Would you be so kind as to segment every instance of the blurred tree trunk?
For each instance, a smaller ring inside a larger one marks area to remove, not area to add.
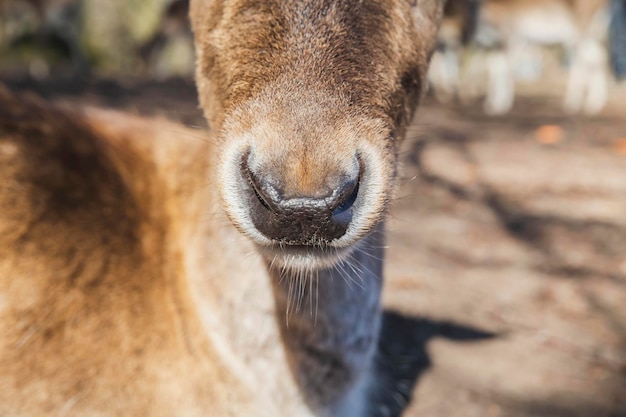
[[[118,73],[123,75],[136,71],[140,63],[137,54],[139,47],[144,43],[157,31],[163,10],[171,0],[83,0],[82,5],[80,26],[81,42],[87,54],[96,67],[98,72],[106,74]]]

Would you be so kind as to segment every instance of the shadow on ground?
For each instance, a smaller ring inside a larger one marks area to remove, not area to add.
[[[464,343],[482,341],[494,338],[495,334],[478,329],[447,322],[441,322],[420,318],[409,317],[393,311],[384,312],[378,355],[376,359],[376,383],[377,389],[370,398],[374,401],[371,417],[399,417],[412,399],[415,386],[419,382],[420,376],[432,366],[427,350],[427,343],[433,339],[440,338]]]
[[[416,399],[407,406],[403,417],[626,417],[626,216],[626,153],[620,145],[626,129],[624,118],[572,118],[530,103],[529,108],[503,118],[491,119],[447,107],[421,107],[422,125],[413,126],[403,155],[405,173],[390,229],[385,306],[418,317],[431,317],[440,322],[454,322],[499,335],[484,343],[455,343],[434,337],[429,342],[426,373],[422,368],[412,393]],[[540,135],[546,131],[558,133],[548,140]]]

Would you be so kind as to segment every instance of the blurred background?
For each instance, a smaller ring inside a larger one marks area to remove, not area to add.
[[[376,394],[376,415],[416,417],[615,417],[626,416],[626,81],[626,0],[449,0],[429,76],[429,89],[401,151],[402,174],[389,228],[384,302],[386,311],[378,365],[384,390]],[[193,84],[194,52],[187,17],[188,2],[165,0],[0,0],[0,82],[18,92],[31,92],[54,101],[109,107],[140,114],[166,117],[193,126],[205,127]]]
[[[193,49],[190,29],[187,21],[188,1],[155,0],[100,1],[96,0],[0,0],[0,41],[3,72],[12,73],[25,73],[37,79],[71,74],[77,76],[95,75],[113,77],[136,76],[147,76],[155,78],[166,78],[175,76],[188,77],[193,73]]]

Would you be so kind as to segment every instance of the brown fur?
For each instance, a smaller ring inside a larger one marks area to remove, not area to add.
[[[425,25],[419,28],[408,22],[411,18],[411,1],[397,0],[358,2],[349,1],[339,2],[325,0],[283,1],[220,0],[214,1],[198,0],[191,2],[191,18],[196,36],[196,47],[199,58],[197,73],[200,97],[208,119],[218,129],[221,125],[220,118],[280,79],[296,79],[310,85],[299,85],[303,91],[308,88],[327,93],[331,88],[334,96],[344,96],[351,105],[362,104],[375,111],[384,113],[394,121],[406,122],[410,118],[417,103],[436,25]],[[433,0],[413,0],[419,4],[425,23],[437,21],[440,13],[440,2]]]
[[[204,189],[207,144],[199,134],[162,121],[156,124],[113,113],[76,114],[52,108],[31,99],[16,99],[3,90],[0,94],[0,174],[4,182],[0,192],[0,286],[3,290],[0,296],[0,415],[60,415],[64,412],[115,415],[194,415],[193,410],[211,409],[218,400],[219,386],[203,383],[207,375],[229,379],[229,372],[220,372],[221,364],[202,337],[196,338],[195,324],[188,319],[180,279],[184,277],[177,219],[194,213],[184,206],[194,183],[199,192]]]
[[[197,77],[202,104],[218,140],[162,120],[148,120],[101,110],[60,109],[28,97],[16,97],[0,89],[0,411],[0,415],[23,416],[73,415],[194,416],[310,416],[357,417],[364,414],[366,374],[376,342],[382,262],[382,216],[392,189],[397,145],[417,103],[441,8],[436,0],[421,0],[412,21],[410,1],[354,2],[233,0],[209,2],[193,1],[191,13],[200,58]],[[230,138],[251,129],[269,142],[256,145],[275,158],[277,144],[284,152],[271,169],[284,173],[292,189],[314,191],[333,168],[353,159],[355,146],[366,140],[377,153],[371,170],[384,173],[384,188],[370,190],[377,212],[363,219],[363,230],[349,246],[360,246],[353,256],[365,270],[361,277],[370,289],[349,290],[339,270],[314,265],[318,277],[316,317],[303,311],[314,308],[304,300],[302,311],[291,305],[292,285],[303,285],[301,274],[272,269],[242,226],[239,234],[227,219],[237,217],[220,209],[218,194],[226,195],[219,170],[231,161],[223,155]],[[301,133],[300,141],[281,136],[281,132]]]

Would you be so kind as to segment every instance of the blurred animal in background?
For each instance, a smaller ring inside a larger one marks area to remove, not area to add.
[[[612,68],[615,75],[618,80],[622,80],[626,78],[626,0],[612,0],[611,5],[611,17],[609,29],[610,48]]]
[[[536,46],[559,46],[564,49],[569,60],[569,71],[564,103],[565,110],[572,113],[583,112],[590,114],[598,113],[603,107],[608,97],[608,84],[607,73],[608,55],[606,46],[608,26],[607,0],[485,0],[482,6],[477,30],[474,40],[475,44],[490,51],[487,55],[488,85],[484,107],[486,112],[492,114],[506,113],[512,108],[515,88],[515,69],[525,57],[525,52]]]
[[[460,61],[463,49],[473,38],[478,20],[478,14],[481,0],[448,0],[444,10],[444,15],[438,35],[437,48],[433,55],[429,69],[428,78],[437,97],[443,100],[450,97],[456,97],[460,89]]]
[[[608,98],[610,79],[610,61],[614,73],[618,78],[626,73],[626,4],[623,0],[586,0],[451,0],[446,9],[446,14],[439,37],[440,46],[434,58],[429,77],[437,97],[458,95],[462,87],[470,91],[476,89],[481,75],[486,73],[483,109],[488,114],[503,114],[510,111],[514,102],[517,79],[533,80],[542,76],[544,51],[546,47],[559,50],[563,53],[568,72],[563,104],[565,111],[572,113],[595,114],[602,110]]]

